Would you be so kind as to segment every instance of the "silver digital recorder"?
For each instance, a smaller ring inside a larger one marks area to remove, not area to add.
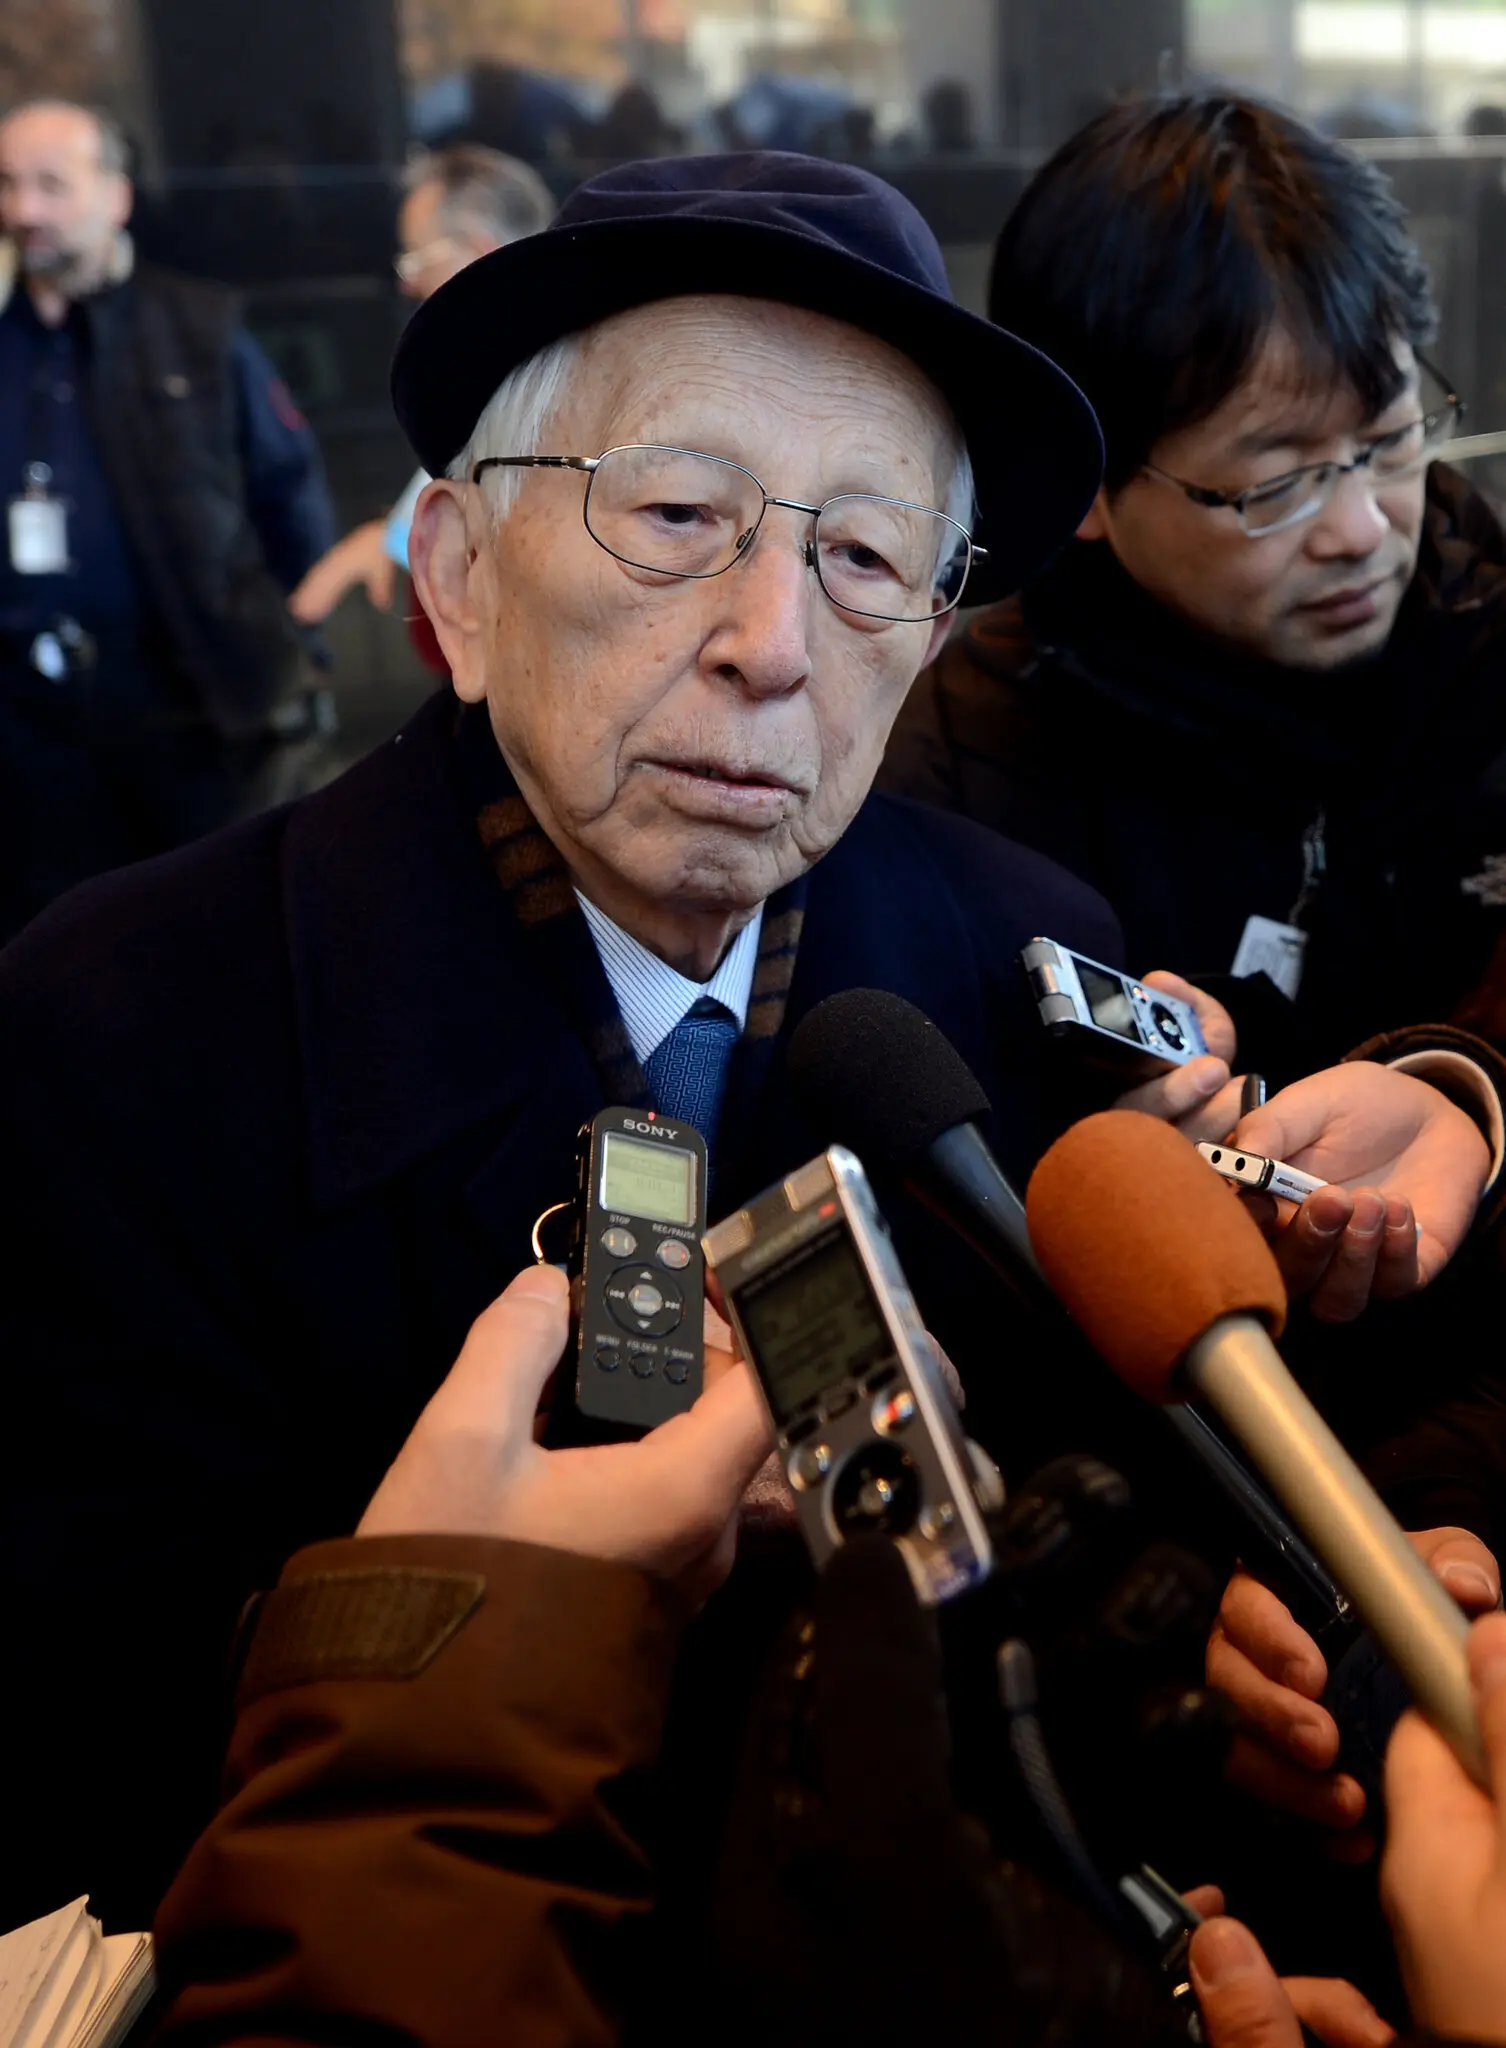
[[[1196,1014],[1190,1005],[1046,938],[1035,938],[1019,957],[1035,996],[1041,1021],[1052,1038],[1068,1044],[1090,1063],[1107,1068],[1127,1079],[1151,1079],[1208,1051]]]
[[[988,1576],[993,1556],[982,1510],[1003,1500],[997,1474],[969,1443],[860,1163],[851,1152],[836,1146],[719,1224],[702,1240],[744,1355],[754,1368],[773,1420],[804,1534],[818,1568],[846,1540],[868,1531],[892,1536],[905,1558],[920,1601],[932,1606]]]

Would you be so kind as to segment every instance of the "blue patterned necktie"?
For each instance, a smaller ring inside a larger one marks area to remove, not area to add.
[[[740,1034],[737,1022],[724,1005],[708,997],[699,999],[650,1056],[644,1071],[659,1114],[691,1124],[713,1150],[731,1057]]]

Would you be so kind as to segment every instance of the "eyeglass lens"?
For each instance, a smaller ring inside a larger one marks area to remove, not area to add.
[[[1344,471],[1337,465],[1327,464],[1306,469],[1245,493],[1242,504],[1242,519],[1247,531],[1254,533],[1271,531],[1318,510],[1332,494]],[[1446,405],[1413,421],[1374,443],[1365,471],[1378,480],[1394,480],[1412,473],[1448,440],[1457,420],[1457,408]]]
[[[593,475],[586,506],[587,527],[601,546],[629,565],[681,577],[710,577],[729,569],[758,532],[766,509],[762,487],[750,473],[720,458],[664,447],[625,447],[603,455]],[[815,523],[815,567],[829,598],[844,610],[894,621],[916,621],[934,617],[955,605],[966,579],[970,560],[967,534],[957,523],[935,512],[874,497],[850,494],[827,502]]]

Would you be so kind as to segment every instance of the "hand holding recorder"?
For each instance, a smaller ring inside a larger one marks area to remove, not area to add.
[[[476,1322],[451,1373],[427,1405],[366,1511],[358,1535],[457,1533],[506,1538],[637,1566],[673,1582],[693,1605],[704,1599],[726,1575],[733,1558],[738,1507],[746,1487],[769,1453],[771,1440],[764,1409],[746,1366],[725,1353],[706,1351],[706,1392],[690,1411],[663,1424],[640,1442],[550,1451],[535,1442],[534,1423],[542,1389],[565,1349],[569,1323],[567,1281],[551,1267],[526,1269]]]

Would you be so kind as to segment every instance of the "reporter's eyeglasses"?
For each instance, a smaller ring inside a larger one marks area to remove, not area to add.
[[[578,470],[589,478],[583,508],[585,528],[598,545],[625,565],[680,580],[704,580],[724,573],[750,553],[771,505],[806,515],[814,522],[804,557],[831,603],[845,613],[892,623],[930,623],[956,609],[974,561],[986,557],[963,525],[946,514],[899,499],[848,492],[816,506],[771,495],[752,472],[730,460],[671,446],[636,444],[612,448],[598,457],[540,456],[483,459],[471,471],[475,484],[496,467]]]
[[[1180,490],[1191,502],[1208,509],[1233,509],[1245,534],[1254,539],[1283,531],[1322,512],[1346,477],[1361,471],[1371,476],[1377,489],[1411,476],[1437,458],[1455,431],[1466,410],[1463,400],[1431,365],[1423,364],[1444,392],[1440,402],[1411,421],[1369,443],[1349,463],[1328,462],[1305,466],[1239,492],[1221,491],[1194,484],[1146,462],[1143,472]]]
[[[394,258],[393,267],[398,279],[405,284],[412,284],[444,257],[456,251],[458,244],[453,236],[446,235],[435,239],[415,250],[403,252]]]

